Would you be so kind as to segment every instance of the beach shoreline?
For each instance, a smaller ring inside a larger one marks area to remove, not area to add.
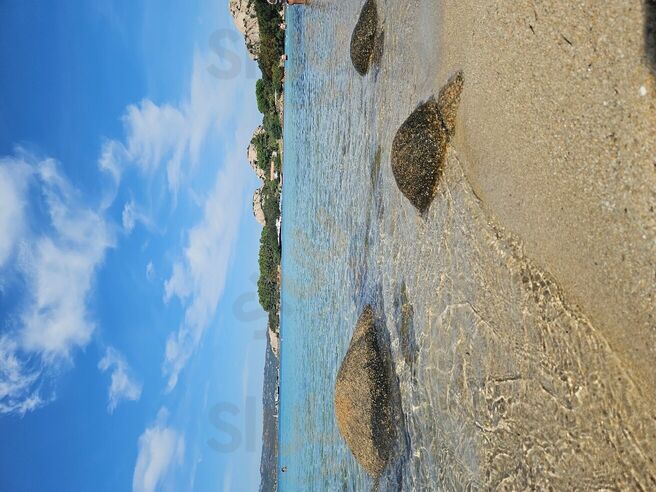
[[[656,87],[643,40],[647,12],[630,2],[615,2],[612,6],[591,1],[576,3],[557,1],[548,6],[534,6],[532,2],[495,1],[483,8],[475,2],[445,2],[443,8],[444,29],[441,38],[441,80],[458,68],[466,72],[468,88],[464,91],[455,151],[470,183],[487,211],[522,241],[524,252],[553,274],[570,299],[580,306],[607,340],[651,400],[656,402],[656,375],[651,362],[656,359],[656,215],[653,208],[656,185]]]

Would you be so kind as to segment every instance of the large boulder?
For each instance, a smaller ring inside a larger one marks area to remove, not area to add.
[[[253,199],[253,213],[256,220],[259,223],[263,226],[266,225],[266,221],[263,209],[263,200],[262,193],[263,189],[259,188],[254,192]]]
[[[256,136],[264,133],[264,129],[261,125],[256,128],[254,132],[250,143],[247,149],[247,159],[251,167],[259,179],[264,180],[265,178],[265,172],[263,168],[259,165],[258,158],[257,150],[254,141]]]
[[[370,475],[379,476],[388,464],[393,450],[396,433],[392,403],[390,375],[380,338],[377,333],[376,320],[373,309],[368,305],[360,317],[345,357],[338,372],[335,388],[335,413],[339,430],[356,459]]]
[[[279,334],[271,328],[270,324],[267,330],[267,334],[272,351],[277,359],[278,357],[279,359],[280,341]]]
[[[403,123],[395,135],[392,146],[391,161],[393,174],[400,190],[421,213],[428,209],[435,195],[443,170],[446,155],[447,145],[455,130],[456,116],[464,81],[462,73],[458,72],[442,89],[436,102],[433,98],[418,106]]]
[[[259,57],[260,39],[259,26],[253,0],[229,0],[229,10],[232,16],[237,29],[244,35],[246,47],[251,58],[255,60]]]
[[[352,62],[357,72],[361,75],[365,76],[368,72],[376,53],[382,51],[382,44],[383,38],[380,34],[377,38],[378,24],[378,17],[377,8],[375,0],[367,0],[362,9],[352,35],[350,47],[350,54]]]

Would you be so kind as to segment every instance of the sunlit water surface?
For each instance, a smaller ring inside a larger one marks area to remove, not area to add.
[[[567,304],[554,280],[524,257],[520,243],[500,229],[485,211],[469,186],[454,150],[450,155],[444,183],[426,217],[419,216],[397,189],[390,169],[390,148],[395,131],[418,103],[437,93],[445,81],[437,79],[439,12],[433,1],[378,2],[386,48],[379,68],[360,78],[349,60],[350,37],[361,7],[360,3],[313,0],[310,6],[288,8],[283,213],[283,254],[280,463],[288,471],[279,474],[281,490],[369,490],[374,483],[358,465],[338,433],[333,411],[333,391],[336,374],[363,305],[373,302],[384,314],[402,397],[407,448],[378,486],[390,490],[465,489],[477,486],[541,487],[540,476],[565,487],[574,476],[565,470],[578,469],[578,482],[592,486],[649,484],[649,466],[627,474],[621,483],[608,475],[607,460],[616,460],[618,445],[627,463],[639,464],[651,446],[640,417],[644,404],[606,345],[582,313]],[[401,326],[402,303],[411,304],[412,324]],[[600,415],[606,415],[605,426],[598,425]]]

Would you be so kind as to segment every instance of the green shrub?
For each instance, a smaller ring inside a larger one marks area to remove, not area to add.
[[[268,176],[274,151],[278,151],[278,141],[282,136],[281,121],[275,106],[275,95],[282,90],[282,80],[285,70],[280,66],[280,59],[284,51],[284,31],[279,28],[281,20],[279,7],[268,4],[266,0],[253,0],[260,30],[260,52],[257,61],[262,72],[262,78],[256,82],[256,94],[258,109],[263,115],[263,124],[264,132],[255,136],[252,142],[256,147],[258,164],[265,172],[265,176]],[[266,224],[262,230],[260,241],[259,261],[260,275],[258,282],[258,297],[263,309],[269,313],[269,323],[274,331],[278,331],[279,321],[277,312],[280,298],[280,289],[278,275],[278,270],[281,260],[281,255],[276,224],[280,214],[280,197],[277,183],[265,178],[265,182],[262,195],[264,213]],[[274,159],[274,165],[278,173],[281,168],[279,152]]]
[[[258,109],[263,115],[271,111],[272,108],[271,103],[272,97],[270,94],[270,86],[267,82],[260,78],[256,83],[256,97]]]
[[[282,169],[282,166],[281,155],[279,151],[274,158],[274,165],[277,173],[280,174]]]
[[[259,261],[260,275],[258,282],[258,293],[259,301],[265,311],[269,312],[277,310],[279,296],[278,275],[278,265],[280,265],[280,249],[278,243],[278,237],[275,223],[268,223],[263,227],[260,243]]]
[[[274,5],[270,5],[266,0],[254,0],[255,8],[259,26],[260,36],[260,52],[258,58],[258,63],[265,78],[272,79],[273,68],[279,64],[280,58],[284,51],[284,31],[279,28],[279,25],[282,20],[280,13],[280,8]]]
[[[273,91],[280,93],[282,90],[282,80],[284,73],[284,68],[277,64],[272,68],[272,82],[271,86]]]
[[[271,141],[274,142],[282,137],[282,128],[280,122],[280,118],[277,113],[265,113],[263,120],[263,126],[266,133],[271,137],[269,142],[269,146],[271,146]]]

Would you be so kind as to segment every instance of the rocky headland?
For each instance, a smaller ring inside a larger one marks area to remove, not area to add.
[[[229,10],[233,18],[235,25],[239,31],[244,35],[246,47],[251,58],[255,60],[258,56],[260,47],[260,31],[255,8],[255,2],[251,0],[229,0]]]

